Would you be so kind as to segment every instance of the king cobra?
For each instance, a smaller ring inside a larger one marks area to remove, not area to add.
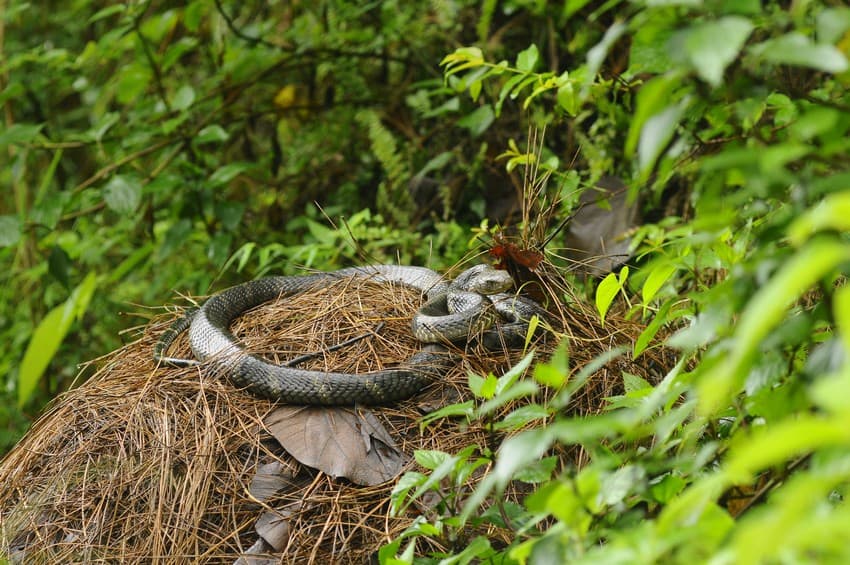
[[[421,267],[385,265],[347,268],[331,272],[296,276],[276,276],[263,278],[232,287],[212,296],[200,307],[179,318],[162,334],[154,348],[154,361],[168,365],[183,367],[201,363],[216,376],[223,376],[257,396],[292,404],[317,405],[387,404],[410,397],[421,389],[428,381],[444,374],[454,362],[442,343],[465,341],[477,333],[486,347],[510,346],[526,340],[529,319],[536,314],[541,315],[544,309],[532,301],[503,292],[513,284],[509,273],[481,264],[465,270],[451,284],[433,270]],[[427,345],[399,366],[360,374],[355,374],[307,370],[274,364],[248,353],[229,329],[231,322],[246,311],[267,301],[312,290],[349,277],[367,277],[375,282],[397,284],[422,292],[428,299],[414,314],[411,326],[414,337]],[[188,328],[190,347],[198,361],[166,357],[166,352],[175,339]],[[490,328],[498,316],[507,321],[499,331]]]

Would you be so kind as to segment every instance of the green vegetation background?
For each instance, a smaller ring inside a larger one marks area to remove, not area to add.
[[[196,1],[175,8],[172,3],[30,3],[1,1],[0,84],[0,185],[0,342],[0,450],[8,449],[49,399],[71,385],[80,364],[116,348],[177,292],[200,294],[267,273],[294,273],[300,266],[328,269],[369,260],[446,267],[476,247],[473,237],[507,216],[534,148],[525,143],[529,127],[547,131],[538,164],[566,198],[543,229],[552,228],[573,211],[579,194],[606,173],[621,176],[647,213],[647,223],[634,234],[636,256],[629,270],[605,279],[588,297],[603,315],[614,300],[650,327],[630,353],[639,354],[662,326],[680,330],[667,342],[681,351],[681,363],[657,387],[625,374],[626,396],[609,400],[599,415],[573,419],[563,410],[584,374],[571,374],[567,351],[523,382],[511,377],[474,388],[481,405],[465,417],[495,418],[492,406],[522,397],[530,402],[493,428],[518,433],[498,446],[473,446],[459,454],[417,454],[426,473],[407,475],[396,492],[398,508],[450,477],[459,484],[478,465],[495,463],[484,483],[464,505],[441,491],[446,503],[381,552],[383,563],[411,562],[420,535],[443,539],[451,562],[557,562],[561,559],[614,562],[843,562],[847,556],[845,491],[850,474],[850,295],[844,283],[850,254],[850,93],[850,10],[838,1],[538,1],[318,3]],[[503,548],[465,534],[468,522],[515,530],[515,543]],[[520,505],[498,505],[498,493],[513,478],[538,485],[537,493]],[[550,450],[573,444],[586,449],[590,462],[582,469],[557,468]]]

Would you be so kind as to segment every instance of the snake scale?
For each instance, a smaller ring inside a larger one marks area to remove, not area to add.
[[[432,269],[411,266],[375,265],[300,276],[272,276],[234,286],[210,297],[201,307],[176,320],[161,336],[154,349],[154,361],[173,366],[192,366],[196,361],[172,358],[165,355],[169,347],[182,332],[188,329],[190,346],[196,358],[215,375],[227,377],[235,384],[258,396],[292,404],[315,405],[387,404],[413,396],[430,380],[444,374],[454,362],[441,343],[466,340],[501,317],[507,321],[499,333],[492,329],[481,334],[484,345],[492,348],[524,341],[531,315],[542,314],[542,308],[531,301],[503,293],[513,284],[508,273],[485,265],[477,265],[463,272],[451,284]],[[367,277],[376,282],[397,284],[417,290],[427,296],[427,301],[414,315],[411,326],[414,337],[427,345],[399,366],[360,374],[317,371],[278,365],[248,353],[228,328],[233,320],[251,308],[277,298],[309,291],[349,277]]]

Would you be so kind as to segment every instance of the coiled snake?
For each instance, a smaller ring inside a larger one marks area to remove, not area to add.
[[[477,265],[463,272],[450,284],[432,269],[408,266],[376,265],[300,276],[277,276],[264,278],[231,287],[211,297],[199,308],[176,320],[161,336],[154,349],[154,361],[173,366],[194,365],[196,361],[166,357],[166,351],[176,338],[188,328],[191,349],[198,360],[216,375],[227,377],[235,384],[259,396],[293,404],[318,405],[386,404],[409,397],[417,392],[431,379],[442,375],[454,362],[440,343],[466,340],[474,333],[492,325],[498,315],[508,321],[497,334],[493,329],[482,333],[482,342],[488,347],[496,347],[507,342],[509,346],[525,340],[530,316],[542,313],[542,308],[532,301],[504,293],[512,284],[509,273],[484,265]],[[414,337],[426,344],[421,351],[397,367],[359,374],[316,371],[278,365],[248,353],[228,329],[232,321],[247,310],[281,296],[297,294],[352,276],[367,277],[380,283],[394,283],[421,291],[428,299],[413,317],[411,327]]]

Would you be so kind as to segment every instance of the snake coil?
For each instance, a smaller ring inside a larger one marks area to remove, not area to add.
[[[292,404],[317,405],[387,404],[407,398],[420,390],[428,381],[445,373],[454,361],[441,342],[466,340],[475,332],[492,325],[498,315],[507,320],[501,332],[485,331],[482,340],[486,346],[494,348],[506,343],[510,346],[524,340],[530,317],[535,314],[542,315],[543,309],[532,301],[504,293],[512,284],[509,274],[486,265],[477,265],[463,272],[450,284],[432,269],[408,266],[376,265],[307,275],[267,277],[232,287],[212,296],[199,308],[178,319],[162,334],[154,348],[154,361],[171,366],[189,366],[199,362],[167,357],[166,351],[176,338],[188,328],[191,349],[196,358],[215,375],[227,377],[235,384],[258,396]],[[414,337],[426,344],[421,351],[396,367],[359,374],[316,371],[278,365],[248,353],[229,329],[231,322],[245,311],[270,300],[311,290],[353,276],[366,277],[377,282],[399,284],[422,292],[428,299],[414,316],[411,325]]]

